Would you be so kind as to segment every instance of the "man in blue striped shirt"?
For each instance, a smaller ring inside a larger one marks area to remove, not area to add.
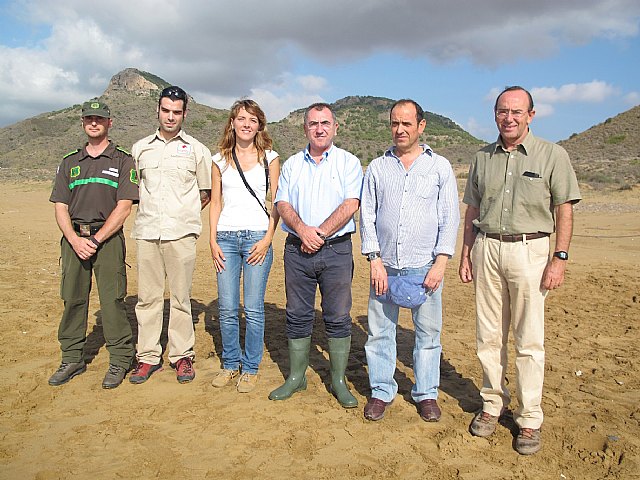
[[[391,109],[390,120],[394,146],[372,161],[365,174],[361,199],[361,223],[362,251],[369,259],[371,284],[368,308],[368,339],[365,346],[372,395],[364,410],[364,417],[373,421],[382,419],[386,408],[395,398],[398,388],[394,375],[396,364],[396,330],[400,305],[394,300],[390,303],[384,299],[392,279],[395,285],[398,277],[420,276],[417,288],[426,300],[420,305],[411,308],[415,331],[413,366],[416,382],[411,392],[423,420],[431,422],[440,420],[441,412],[437,404],[441,347],[440,336],[442,324],[442,291],[444,272],[448,259],[454,254],[459,218],[458,196],[455,176],[448,160],[432,151],[428,146],[419,143],[419,138],[426,125],[422,108],[413,100],[404,99],[395,103]]]

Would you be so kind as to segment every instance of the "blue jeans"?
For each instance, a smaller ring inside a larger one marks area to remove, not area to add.
[[[243,230],[217,232],[217,242],[225,257],[225,270],[217,274],[220,327],[223,347],[222,360],[224,369],[238,370],[242,364],[242,372],[256,374],[263,355],[265,316],[264,318],[264,299],[267,282],[273,259],[273,251],[271,246],[262,265],[251,265],[246,262],[251,247],[265,235],[266,231],[256,231]],[[246,323],[244,353],[240,346],[239,324],[240,281],[241,273],[243,278],[244,310]]]
[[[368,337],[365,347],[372,396],[390,403],[397,394],[398,386],[394,378],[397,352],[396,341],[396,331],[400,306],[390,304],[383,304],[377,300],[371,287],[368,305]],[[411,310],[415,331],[415,340],[413,352],[413,369],[416,380],[410,395],[416,403],[426,399],[437,399],[440,374],[440,360],[441,350],[440,335],[442,327],[442,297],[443,283],[439,289],[429,295],[425,303]],[[386,267],[388,275],[427,274],[432,265],[419,268],[407,268],[400,270]]]
[[[311,336],[315,315],[315,302],[316,290],[319,286],[321,297],[321,307],[327,338],[343,338],[351,335],[351,319],[350,312],[352,304],[351,285],[353,274],[353,266],[352,243],[349,237],[343,241],[323,246],[318,252],[311,254],[302,252],[299,244],[291,243],[289,238],[285,244],[284,255],[285,281],[287,302],[286,307],[286,334],[289,339],[296,339]]]

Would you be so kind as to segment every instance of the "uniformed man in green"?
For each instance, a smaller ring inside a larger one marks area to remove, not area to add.
[[[133,160],[130,154],[113,144],[107,136],[112,123],[109,108],[103,102],[91,101],[82,105],[82,126],[88,138],[86,145],[66,155],[58,169],[50,201],[55,204],[55,219],[63,235],[61,242],[61,296],[64,302],[64,310],[58,332],[62,353],[62,363],[49,380],[50,385],[59,386],[87,370],[82,351],[86,340],[89,298],[93,271],[98,289],[105,342],[110,356],[109,367],[102,384],[103,388],[115,388],[120,385],[131,365],[134,355],[131,327],[127,319],[124,301],[126,291],[125,242],[122,227],[131,210],[132,204],[138,202],[138,181]]]

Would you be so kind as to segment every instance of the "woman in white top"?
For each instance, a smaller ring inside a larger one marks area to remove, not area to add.
[[[268,186],[274,199],[280,172],[279,155],[271,150],[272,141],[266,129],[266,116],[255,101],[247,99],[234,102],[222,137],[218,144],[220,152],[213,156],[213,162],[219,167],[212,173],[212,199],[210,209],[210,245],[214,263],[217,272],[220,327],[223,347],[222,356],[222,369],[211,382],[217,387],[222,387],[237,378],[237,391],[244,393],[250,392],[256,386],[258,369],[263,353],[265,319],[264,314],[264,298],[267,281],[273,259],[272,241],[279,219],[276,207],[269,214],[265,204]],[[239,325],[240,281],[241,275],[243,279],[243,301],[246,324],[244,351],[240,347]]]

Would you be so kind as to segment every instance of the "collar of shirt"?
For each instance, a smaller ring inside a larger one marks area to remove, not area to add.
[[[189,137],[182,128],[175,136],[168,140],[166,140],[162,137],[160,133],[160,129],[158,128],[155,134],[155,136],[150,139],[149,143],[152,143],[157,140],[166,143],[176,140],[180,140],[184,143],[189,144],[188,137]]]
[[[311,162],[315,164],[316,163],[312,156],[311,155],[309,149],[309,145],[308,143],[304,150],[304,159]],[[327,160],[329,156],[334,149],[334,144],[332,143],[329,149],[324,152],[323,153],[321,162]]]
[[[535,137],[533,135],[530,130],[529,130],[527,135],[521,143],[517,145],[517,150],[521,150],[523,154],[527,155],[531,149],[535,141]],[[499,134],[493,154],[497,152],[498,148],[505,152],[507,152],[502,141],[502,138]]]
[[[81,158],[77,161],[82,161],[88,158],[98,158],[104,156],[109,158],[113,158],[113,154],[115,151],[115,146],[111,140],[109,140],[109,144],[101,154],[97,157],[92,157],[87,151],[87,145],[86,143],[81,152]]]
[[[433,156],[433,150],[426,144],[420,144],[421,150],[422,148],[422,152],[418,157],[418,158],[425,154],[431,157]],[[395,146],[390,146],[385,153],[385,156],[391,156],[395,158],[396,160],[400,161],[399,157],[395,154]]]

